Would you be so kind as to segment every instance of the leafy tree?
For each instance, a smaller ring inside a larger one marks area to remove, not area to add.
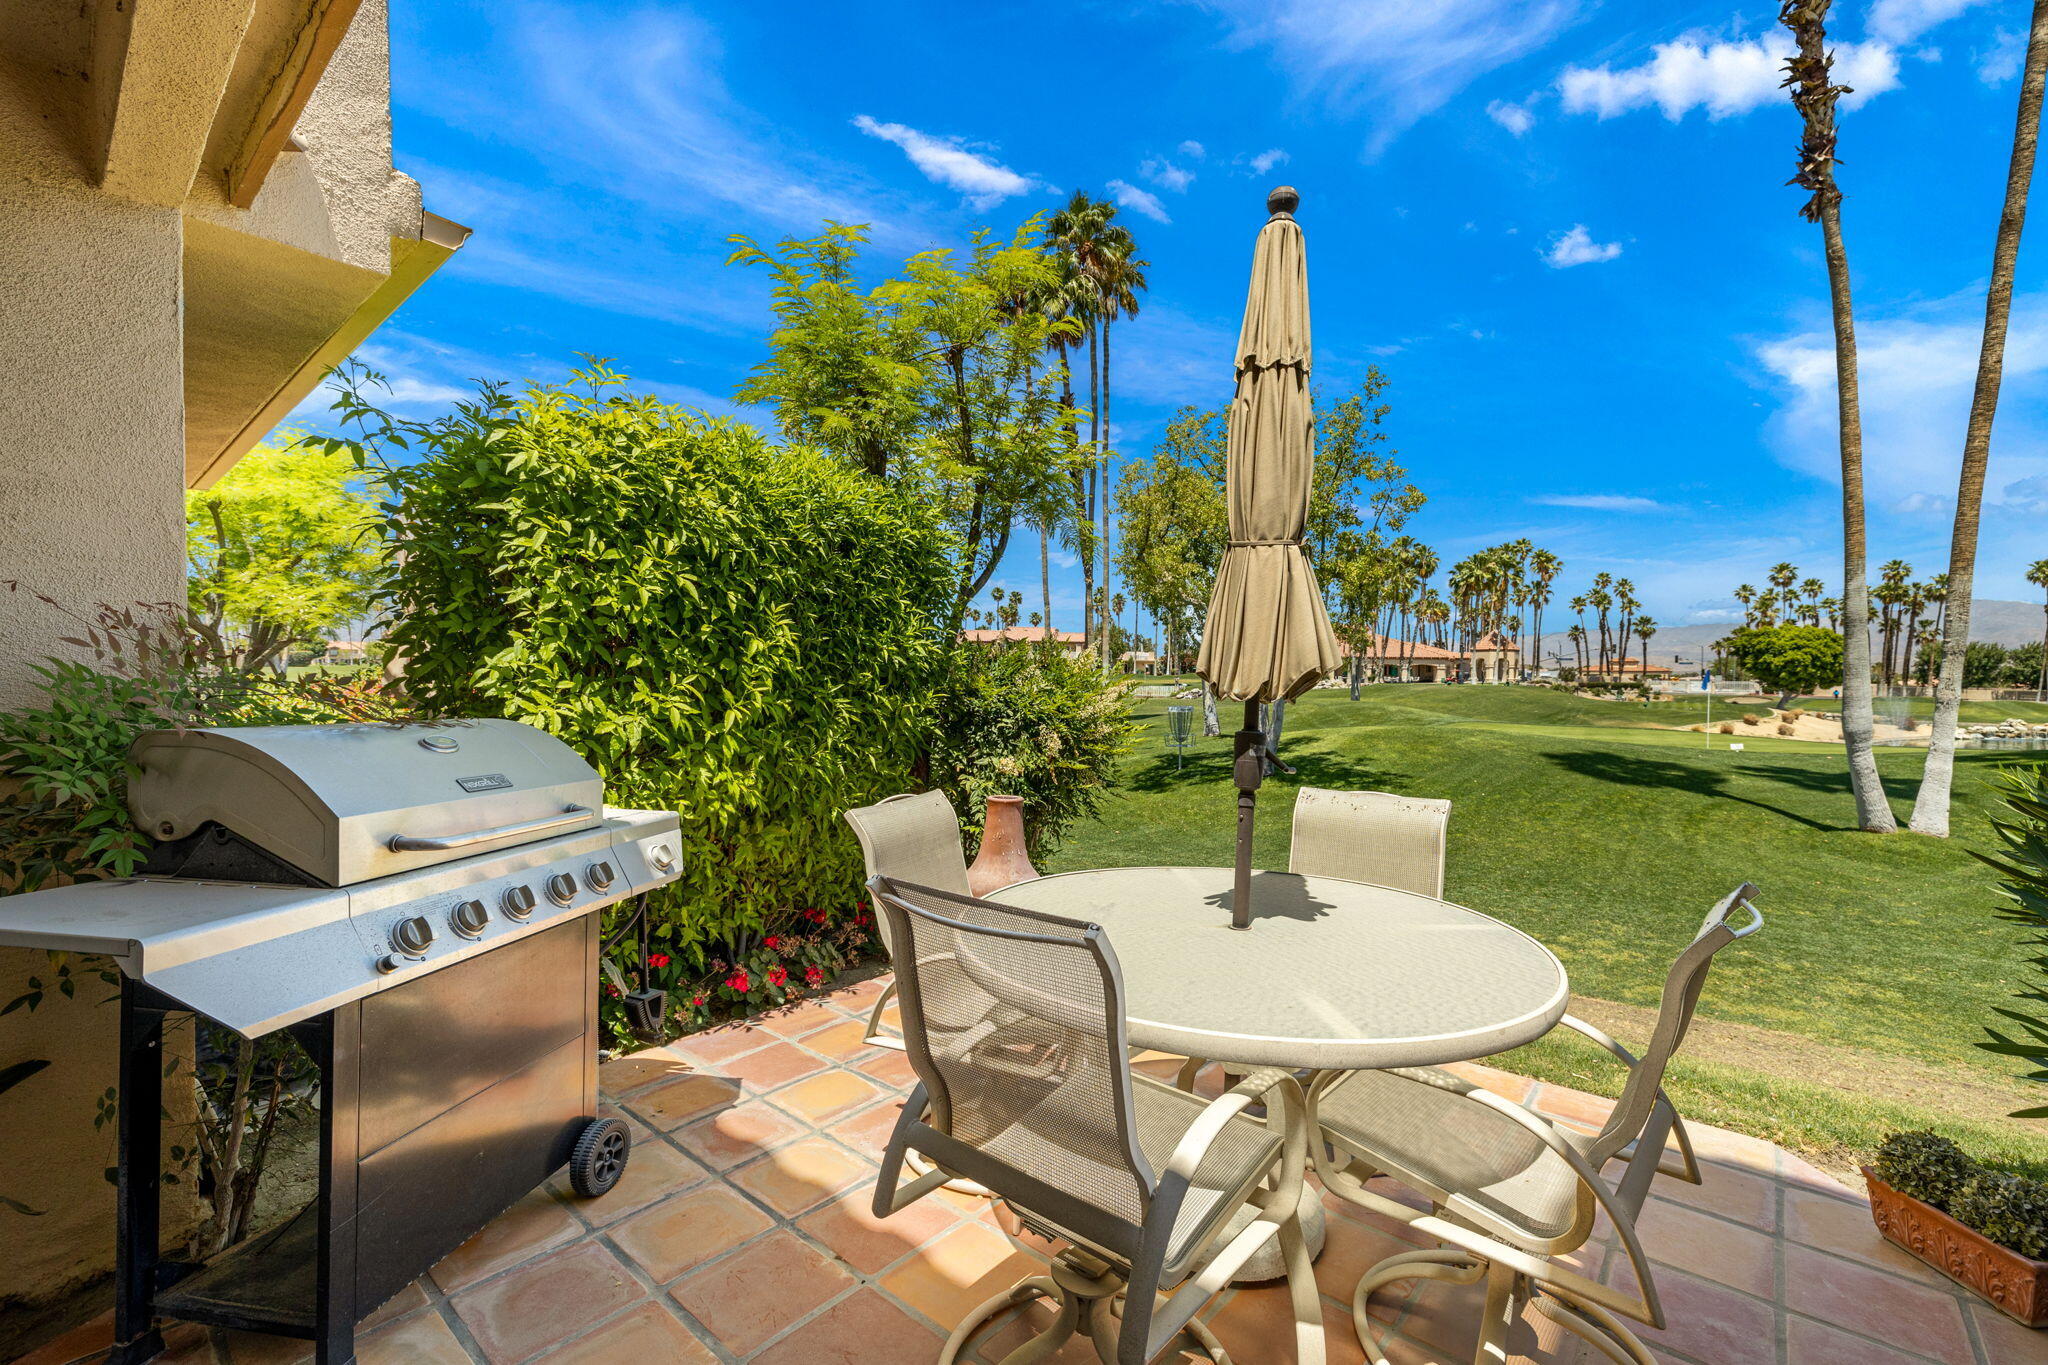
[[[245,673],[282,665],[283,656],[292,647],[369,611],[382,549],[372,528],[374,484],[346,454],[290,434],[255,448],[213,487],[186,493],[189,600],[198,622],[216,648]]]
[[[1789,706],[1795,696],[1833,686],[1841,681],[1844,661],[1844,641],[1839,633],[1816,627],[1793,625],[1741,629],[1728,636],[1728,653],[1765,688],[1780,693],[1779,707]]]
[[[2048,652],[2040,641],[2033,641],[2008,651],[1999,680],[2000,685],[2017,689],[2038,687],[2044,664],[2044,657],[2048,657]]]
[[[2035,683],[2036,689],[2048,693],[2048,559],[2042,559],[2029,566],[2026,577],[2029,583],[2042,589],[2044,593],[2044,618],[2041,660]]]
[[[1833,172],[1837,160],[1836,103],[1848,88],[1832,83],[1833,53],[1828,50],[1825,23],[1831,0],[1783,0],[1779,20],[1792,34],[1797,50],[1787,63],[1785,85],[1804,126],[1793,184],[1808,192],[1800,216],[1822,228],[1835,345],[1844,550],[1842,634],[1846,647],[1842,692],[1843,735],[1859,826],[1870,832],[1896,832],[1897,822],[1885,796],[1872,745],[1874,717],[1868,634],[1867,536],[1859,382],[1850,272],[1841,229],[1841,193]]]
[[[1962,686],[1969,688],[1990,688],[2000,684],[2008,661],[2008,651],[2002,645],[1985,641],[1970,642],[1965,653]]]
[[[1223,491],[1226,438],[1223,413],[1184,407],[1170,422],[1151,459],[1125,465],[1117,496],[1123,515],[1123,534],[1116,561],[1124,580],[1141,604],[1164,623],[1174,651],[1184,652],[1197,642],[1228,533]]]
[[[863,293],[852,275],[866,229],[832,223],[818,239],[784,241],[772,251],[736,236],[732,262],[767,267],[776,280],[772,303],[779,325],[769,339],[770,355],[737,392],[742,401],[772,405],[784,436],[833,449],[868,474],[886,478],[939,505],[959,543],[952,616],[957,623],[993,577],[1019,521],[1058,519],[1069,504],[1076,451],[1067,425],[1072,417],[1037,364],[1055,336],[1073,324],[1015,304],[1055,282],[1058,265],[1034,244],[1035,220],[1005,242],[978,231],[963,263],[948,249],[923,252],[908,260],[901,275]]]

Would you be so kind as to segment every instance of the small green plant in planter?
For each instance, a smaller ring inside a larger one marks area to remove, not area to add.
[[[1892,1134],[1881,1146],[1872,1166],[1867,1168],[1874,1221],[1885,1238],[1950,1276],[2006,1313],[2034,1328],[2048,1324],[2048,1209],[2048,1182],[1986,1167],[1943,1136],[1925,1130]]]

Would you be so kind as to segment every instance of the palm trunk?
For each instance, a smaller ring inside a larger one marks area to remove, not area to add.
[[[1100,465],[1101,471],[1100,535],[1101,577],[1105,598],[1110,594],[1110,532],[1112,489],[1109,449],[1110,395],[1110,319],[1106,316],[1102,322],[1101,431]],[[1105,631],[1103,666],[1105,673],[1111,670],[1113,642],[1110,638],[1112,632]]]
[[[2022,234],[2038,136],[2044,86],[2048,81],[2048,0],[2037,0],[2034,8],[2004,205],[1995,245],[1978,372],[1964,448],[1947,585],[1947,623],[1928,758],[1909,827],[1915,832],[1945,837],[1948,833],[1956,734],[1969,629],[1983,484],[1999,391],[2018,247]]]
[[[1220,725],[1218,719],[1215,693],[1205,679],[1203,683],[1203,704],[1202,709],[1204,738],[1220,737]]]
[[[1049,553],[1049,540],[1051,533],[1050,519],[1039,522],[1042,597],[1043,603],[1043,624],[1048,642],[1052,639],[1053,627],[1052,598],[1050,584]]]

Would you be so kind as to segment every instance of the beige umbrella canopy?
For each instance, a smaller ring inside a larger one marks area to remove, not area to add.
[[[1219,696],[1246,703],[1244,727],[1238,732],[1235,778],[1240,795],[1234,924],[1248,925],[1252,815],[1264,761],[1258,704],[1298,697],[1340,664],[1340,655],[1315,576],[1302,548],[1313,470],[1314,422],[1309,390],[1311,352],[1305,245],[1293,213],[1300,196],[1289,186],[1268,195],[1269,220],[1257,239],[1245,313],[1235,355],[1236,391],[1228,416],[1226,494],[1230,537],[1218,571],[1196,668]]]

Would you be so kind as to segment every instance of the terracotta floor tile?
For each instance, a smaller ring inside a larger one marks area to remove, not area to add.
[[[996,1230],[979,1223],[965,1223],[930,1242],[923,1254],[882,1277],[882,1286],[927,1317],[950,1328],[979,1305],[1021,1279],[1044,1272],[1044,1262],[1015,1249]]]
[[[803,1036],[797,1041],[803,1048],[842,1062],[864,1057],[871,1049],[866,1040],[866,1029],[863,1021],[846,1019],[835,1015],[840,1021]]]
[[[635,1094],[624,1102],[631,1112],[644,1118],[650,1126],[666,1131],[679,1127],[739,1102],[742,1089],[737,1082],[717,1075],[696,1073],[650,1087]]]
[[[584,1227],[549,1191],[537,1190],[527,1195],[448,1255],[430,1272],[436,1284],[448,1294],[585,1235]],[[631,1161],[637,1161],[641,1153],[635,1152]]]
[[[703,1169],[665,1143],[657,1141],[633,1147],[624,1173],[612,1190],[595,1200],[566,1195],[568,1206],[590,1224],[601,1228],[657,1201],[704,1182],[709,1177]]]
[[[764,1100],[750,1100],[722,1110],[711,1117],[674,1130],[672,1140],[720,1171],[750,1161],[780,1147],[808,1132],[805,1126]]]
[[[774,1105],[809,1123],[820,1125],[884,1098],[888,1093],[871,1081],[851,1071],[833,1070],[775,1091],[770,1098]]]
[[[870,1189],[858,1187],[798,1220],[797,1227],[823,1244],[863,1275],[875,1275],[959,1223],[958,1213],[938,1200],[923,1199],[883,1219],[874,1215]]]
[[[640,1088],[687,1074],[696,1069],[691,1062],[668,1047],[655,1047],[614,1059],[601,1065],[599,1069],[599,1086],[605,1093],[616,1096],[626,1095]]]
[[[1766,1233],[1684,1206],[1663,1201],[1649,1201],[1637,1221],[1637,1232],[1651,1260],[1709,1278],[1767,1299],[1775,1296],[1777,1241]]]
[[[936,1359],[943,1338],[871,1289],[863,1289],[838,1303],[752,1359],[752,1365],[928,1365]]]
[[[1957,1301],[1947,1292],[1800,1246],[1786,1246],[1787,1305],[1797,1311],[1954,1365],[1969,1365],[1974,1359]]]
[[[547,1354],[546,1365],[621,1365],[627,1361],[643,1365],[717,1365],[717,1357],[663,1303],[650,1301]]]
[[[1908,1355],[1866,1338],[1854,1336],[1829,1325],[1794,1315],[1788,1321],[1788,1365],[1921,1365],[1925,1357]]]
[[[421,1281],[417,1280],[410,1283],[397,1294],[366,1317],[358,1325],[358,1334],[374,1330],[426,1306],[429,1301]]]
[[[1882,1238],[1873,1222],[1867,1201],[1849,1201],[1788,1187],[1785,1193],[1786,1233],[1793,1240],[1882,1268],[1931,1285],[1946,1287],[1950,1282],[1936,1270]]]
[[[1676,1178],[1661,1176],[1654,1182],[1653,1193],[1662,1199],[1719,1214],[1767,1231],[1774,1231],[1778,1225],[1779,1186],[1756,1173],[1727,1166],[1701,1163],[1703,1182],[1696,1186]]]
[[[1369,1224],[1365,1219],[1339,1216],[1326,1218],[1326,1244],[1313,1269],[1322,1292],[1349,1305],[1360,1281],[1371,1267],[1390,1257],[1417,1249],[1415,1243],[1395,1234],[1388,1225],[1392,1220]],[[1375,1296],[1375,1305],[1388,1301],[1405,1302],[1406,1295],[1398,1292],[1399,1287],[1390,1287],[1385,1293]]]
[[[758,1027],[783,1039],[795,1039],[836,1024],[847,1022],[847,1015],[829,1001],[813,999],[760,1016],[754,1021]]]
[[[666,1282],[768,1230],[775,1222],[751,1203],[722,1183],[714,1183],[658,1204],[615,1225],[611,1234],[616,1244],[656,1282]]]
[[[314,1360],[314,1349],[310,1342],[287,1337],[243,1331],[222,1330],[215,1339],[215,1358],[239,1365],[310,1365]]]
[[[917,1078],[907,1054],[890,1049],[869,1048],[870,1055],[856,1060],[853,1064],[854,1068],[885,1086],[901,1091],[907,1091],[915,1085]]]
[[[820,1072],[831,1064],[785,1041],[775,1040],[765,1047],[717,1064],[708,1073],[740,1082],[750,1096],[780,1087]]]
[[[1968,1308],[1988,1365],[2039,1365],[2048,1359],[2048,1329],[2030,1329],[1988,1305],[1972,1302]]]
[[[581,1242],[451,1298],[450,1303],[493,1365],[522,1360],[548,1346],[572,1336],[632,1304],[643,1295],[640,1286],[623,1264],[598,1242]]]
[[[160,1330],[166,1347],[149,1365],[216,1365],[223,1358],[217,1353],[214,1330],[192,1323],[165,1323]],[[103,1358],[99,1352],[83,1358],[95,1365],[99,1365]],[[464,1361],[469,1359],[465,1352]]]
[[[1525,1102],[1535,1086],[1535,1082],[1527,1077],[1476,1062],[1452,1063],[1444,1069],[1472,1083],[1518,1103]]]
[[[1484,1284],[1465,1286],[1426,1281],[1418,1283],[1406,1313],[1398,1320],[1398,1330],[1405,1336],[1440,1353],[1445,1362],[1469,1362],[1475,1357],[1484,1305]],[[1513,1329],[1508,1342],[1510,1360],[1542,1360],[1553,1353],[1541,1350],[1545,1338],[1539,1334],[1540,1317],[1526,1313]]]
[[[1702,1124],[1688,1124],[1688,1130],[1697,1156],[1704,1161],[1710,1160],[1760,1174],[1775,1176],[1778,1165],[1779,1149],[1765,1140]]]
[[[1052,1326],[1055,1310],[1045,1299],[1034,1299],[990,1319],[990,1325],[972,1340],[971,1351],[963,1359],[977,1361],[984,1365],[998,1365],[1011,1354]],[[1045,1359],[1044,1365],[1103,1365],[1084,1330]],[[1186,1353],[1170,1354],[1161,1357],[1157,1365],[1186,1365]]]
[[[1292,1362],[1294,1358],[1294,1322],[1289,1294],[1283,1285],[1236,1290],[1206,1321],[1234,1361]],[[1361,1365],[1365,1358],[1348,1308],[1322,1298],[1327,1365]]]
[[[822,1138],[807,1138],[794,1143],[731,1173],[728,1178],[786,1216],[794,1216],[814,1207],[854,1185],[874,1178],[875,1170],[838,1145]]]
[[[1777,1311],[1771,1304],[1708,1280],[1665,1267],[1656,1271],[1656,1284],[1668,1325],[1661,1331],[1630,1319],[1625,1324],[1655,1351],[1670,1350],[1713,1365],[1777,1365]],[[1635,1280],[1624,1255],[1617,1251],[1609,1257],[1607,1282],[1627,1292],[1634,1292]]]
[[[725,1062],[776,1041],[776,1036],[761,1028],[738,1024],[731,1024],[689,1035],[668,1046],[669,1050],[697,1064],[702,1068]]]
[[[1561,1086],[1544,1084],[1534,1092],[1533,1102],[1536,1109],[1546,1115],[1596,1127],[1605,1123],[1613,1107],[1614,1100]]]
[[[856,1282],[844,1268],[791,1233],[778,1229],[721,1261],[691,1273],[671,1289],[671,1296],[735,1354],[743,1356]]]
[[[108,1310],[46,1342],[16,1361],[14,1365],[71,1365],[82,1358],[103,1354],[113,1343],[113,1314]]]
[[[900,1103],[885,1103],[850,1118],[836,1122],[827,1131],[863,1156],[879,1161],[885,1150],[901,1112]]]
[[[1782,1150],[1779,1154],[1779,1179],[1788,1185],[1838,1197],[1867,1200],[1867,1193],[1860,1180],[1854,1185],[1847,1185],[1830,1173],[1823,1171],[1795,1153]]]
[[[470,1365],[471,1357],[454,1333],[438,1313],[417,1313],[358,1339],[358,1365]]]
[[[892,974],[884,973],[847,986],[835,987],[824,998],[851,1014],[863,1014],[872,1008],[874,1002],[893,980]]]

